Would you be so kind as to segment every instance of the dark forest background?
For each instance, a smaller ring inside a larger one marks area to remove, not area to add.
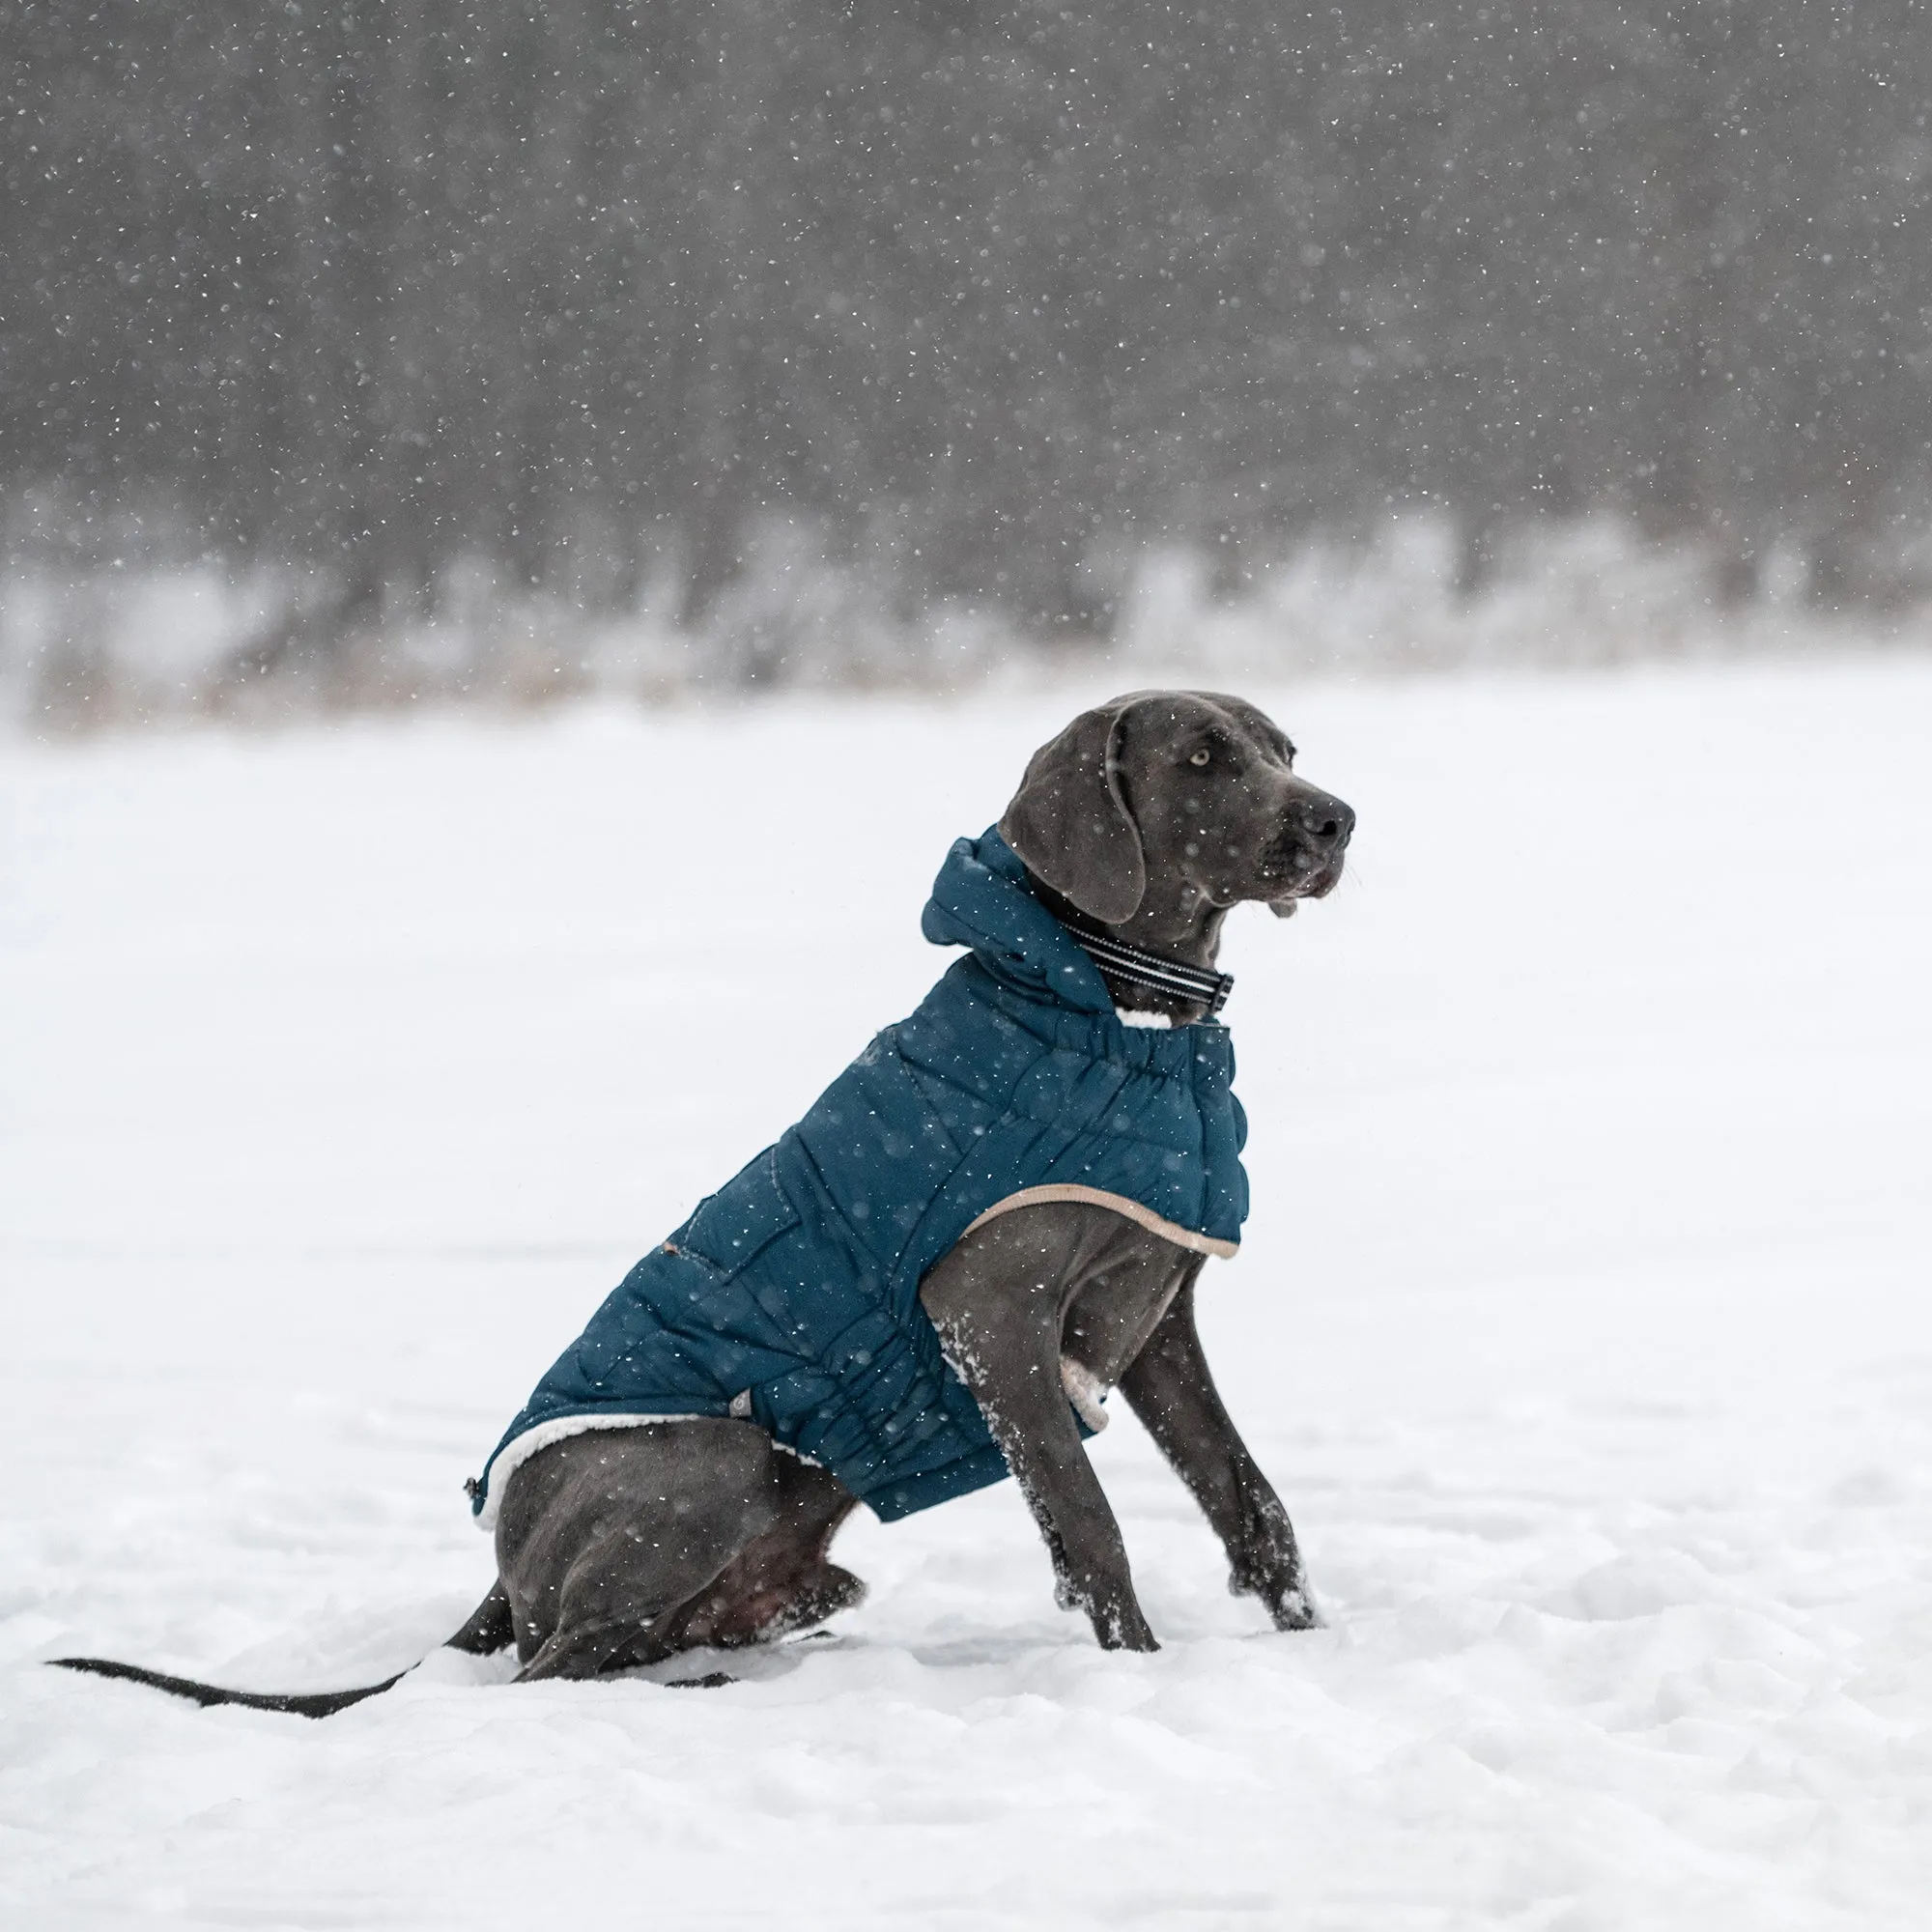
[[[973,599],[1030,626],[1103,632],[1113,593],[1103,560],[1151,542],[1200,544],[1227,582],[1308,535],[1427,504],[1453,522],[1463,589],[1479,588],[1501,535],[1521,520],[1603,509],[1707,550],[1714,597],[1749,600],[1772,544],[1797,545],[1817,600],[1894,597],[1932,494],[1932,38],[1912,0],[1283,5],[1271,0],[1092,7],[810,0],[389,0],[1,1],[0,536],[12,555],[106,561],[137,533],[146,554],[307,566],[319,583],[270,645],[322,649],[380,609],[432,611],[465,557],[593,609],[624,609],[648,572],[673,569],[685,622],[699,625],[775,513],[873,572],[899,604]]]

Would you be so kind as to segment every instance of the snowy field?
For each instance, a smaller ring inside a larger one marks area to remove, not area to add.
[[[1350,881],[1289,925],[1243,913],[1227,946],[1256,1204],[1242,1258],[1209,1264],[1203,1322],[1232,1407],[1293,1513],[1330,1627],[1289,1637],[1226,1590],[1215,1546],[1128,1415],[1094,1447],[1162,1653],[1107,1657],[1052,1602],[1047,1558],[1009,1484],[891,1528],[855,1522],[838,1551],[873,1585],[867,1605],[709,1692],[646,1680],[510,1689],[510,1663],[437,1657],[395,1691],[327,1722],[216,1710],[38,1667],[75,1649],[267,1689],[357,1684],[413,1662],[464,1618],[492,1577],[461,1491],[539,1373],[632,1260],[777,1131],[945,962],[918,937],[918,911],[948,840],[995,817],[1032,748],[1098,690],[665,713],[562,712],[540,724],[368,723],[249,739],[205,732],[53,750],[0,743],[6,801],[0,1043],[0,1922],[10,1927],[1155,1927],[1923,1928],[1932,1902],[1932,658],[1828,664],[1255,690],[1362,818]]]

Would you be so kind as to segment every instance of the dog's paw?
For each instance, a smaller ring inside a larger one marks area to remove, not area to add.
[[[1325,1619],[1306,1582],[1298,1579],[1279,1589],[1264,1589],[1256,1593],[1262,1596],[1276,1629],[1287,1633],[1325,1628]]]
[[[1319,1607],[1305,1588],[1298,1588],[1285,1594],[1281,1599],[1269,1605],[1271,1615],[1277,1629],[1287,1632],[1314,1630],[1325,1627],[1325,1620]]]
[[[1231,1596],[1257,1596],[1264,1605],[1277,1630],[1299,1631],[1325,1627],[1325,1619],[1298,1567],[1287,1575],[1258,1575],[1248,1569],[1236,1569],[1230,1574],[1228,1585]]]
[[[758,1641],[768,1642],[812,1628],[864,1602],[869,1591],[862,1578],[840,1566],[826,1561],[757,1633]]]
[[[1055,1604],[1064,1610],[1078,1610],[1088,1616],[1097,1641],[1103,1649],[1151,1652],[1160,1649],[1129,1585],[1089,1578],[1079,1579],[1065,1572],[1056,1572]]]
[[[1089,1616],[1096,1639],[1103,1649],[1150,1653],[1160,1648],[1130,1588],[1094,1587],[1079,1593],[1076,1600]]]
[[[1111,1605],[1094,1612],[1093,1619],[1095,1635],[1103,1649],[1149,1653],[1158,1652],[1160,1646],[1136,1605]]]

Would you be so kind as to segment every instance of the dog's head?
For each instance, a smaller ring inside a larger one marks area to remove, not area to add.
[[[1128,922],[1149,896],[1150,881],[1187,888],[1214,907],[1260,900],[1285,918],[1301,898],[1324,896],[1339,881],[1355,816],[1350,807],[1293,772],[1294,748],[1278,726],[1246,700],[1213,692],[1134,693],[1084,713],[1034,755],[998,830],[1032,871],[1089,917],[1108,925]]]

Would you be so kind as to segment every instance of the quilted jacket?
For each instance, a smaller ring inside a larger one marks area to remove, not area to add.
[[[881,1518],[891,1520],[997,1480],[1008,1471],[973,1397],[947,1362],[918,1295],[923,1276],[980,1219],[1037,1200],[1098,1200],[1188,1248],[1232,1256],[1247,1208],[1243,1113],[1232,1091],[1234,1058],[1228,1031],[1216,1022],[1166,1029],[1123,1026],[1091,959],[1031,892],[1022,863],[994,830],[952,846],[922,917],[927,940],[968,948],[911,1016],[880,1033],[803,1117],[634,1267],[537,1386],[474,1487],[474,1511],[487,1525],[509,1470],[542,1445],[578,1431],[672,1417],[749,1416],[783,1446],[830,1469]]]

